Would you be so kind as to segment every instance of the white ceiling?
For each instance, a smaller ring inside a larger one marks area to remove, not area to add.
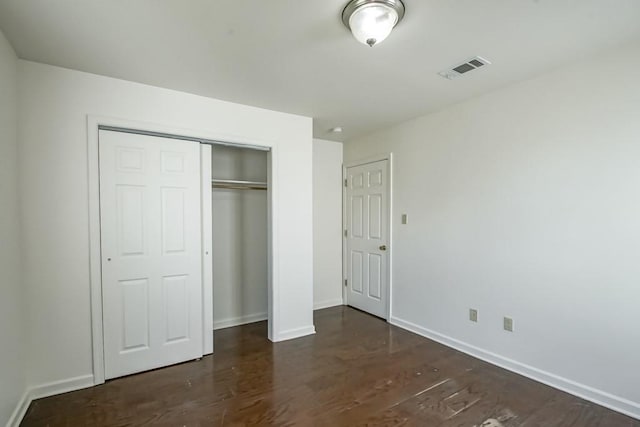
[[[426,113],[590,55],[597,61],[597,51],[640,37],[640,0],[405,0],[407,15],[387,40],[372,49],[358,43],[342,25],[340,15],[347,0],[0,0],[0,26],[20,58],[276,110],[314,117],[314,137],[347,140]],[[477,55],[490,59],[494,64],[452,81],[438,77],[437,72]],[[327,133],[334,125],[345,128],[342,136]]]

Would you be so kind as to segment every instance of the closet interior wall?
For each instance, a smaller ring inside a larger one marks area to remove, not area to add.
[[[267,191],[263,189],[219,188],[213,186],[212,191],[213,275],[213,328],[218,329],[267,319],[268,305],[268,208]],[[267,182],[268,152],[259,150],[216,145],[212,147],[212,180],[227,180]]]

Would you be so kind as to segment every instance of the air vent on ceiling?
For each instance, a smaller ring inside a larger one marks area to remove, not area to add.
[[[450,80],[454,79],[466,73],[489,64],[490,66],[491,62],[481,57],[477,56],[463,63],[446,70],[437,73],[441,76]]]

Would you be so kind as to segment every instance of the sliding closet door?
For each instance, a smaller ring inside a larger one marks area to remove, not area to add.
[[[202,280],[200,186],[200,149],[198,143],[164,138],[101,130],[99,136],[101,240],[105,365],[105,378],[112,378],[201,357],[203,353]]]

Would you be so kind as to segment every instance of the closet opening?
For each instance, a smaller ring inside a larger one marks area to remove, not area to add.
[[[211,145],[211,193],[212,241],[213,323],[214,330],[250,323],[267,320],[269,309],[269,268],[268,264],[269,230],[269,151],[249,147],[215,144]]]
[[[274,297],[273,262],[274,195],[277,183],[274,174],[275,154],[272,147],[183,135],[181,129],[157,125],[148,130],[149,124],[102,117],[88,116],[89,195],[91,296],[91,319],[94,375],[94,385],[125,372],[139,372],[213,353],[213,330],[267,319],[267,338],[274,339],[278,299]],[[123,343],[137,350],[124,349],[126,354],[141,353],[138,349],[150,349],[156,352],[145,359],[148,363],[126,365],[125,369],[106,372],[105,351],[121,354]],[[104,289],[108,287],[129,297],[124,317],[118,295],[105,302]],[[182,354],[168,347],[192,341],[194,345]],[[106,335],[114,331],[127,333],[128,340],[113,339],[107,342]],[[125,279],[113,275],[130,271],[129,264],[147,268],[132,273]],[[106,313],[126,322],[125,328],[115,322],[103,322]],[[186,267],[177,272],[163,270],[176,263]],[[113,245],[103,248],[103,237],[111,238]],[[146,289],[152,287],[157,297],[148,299]],[[198,282],[198,288],[187,286],[191,277]],[[148,345],[150,333],[153,324],[153,345]],[[113,274],[104,280],[105,271]]]

